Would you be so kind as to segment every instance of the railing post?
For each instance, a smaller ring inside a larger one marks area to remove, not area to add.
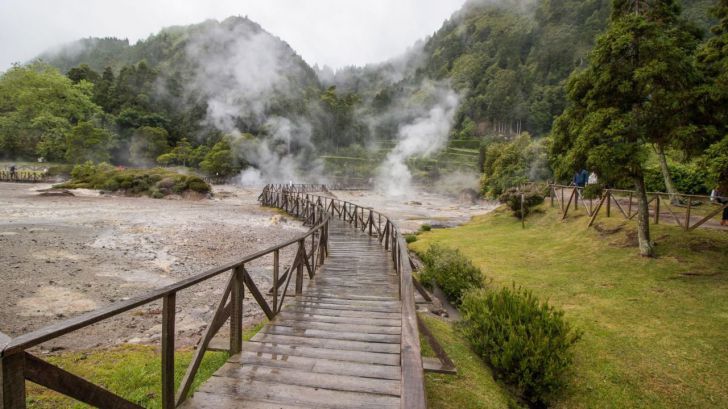
[[[26,409],[26,396],[25,385],[24,366],[25,356],[23,352],[0,357],[0,409]]]
[[[279,269],[279,249],[275,249],[273,255],[273,295],[272,293],[273,299],[273,310],[274,314],[278,314],[278,291]]]
[[[162,346],[161,355],[162,374],[161,372],[162,388],[162,409],[175,409],[174,373],[175,331],[176,293],[172,293],[167,295],[163,299],[162,326],[162,336],[161,340]]]
[[[553,209],[554,206],[554,201],[555,193],[555,189],[553,185],[551,185],[550,188],[550,204]]]
[[[305,253],[305,242],[302,238],[299,242],[299,250],[302,254],[300,260],[297,266],[296,275],[296,280],[295,295],[298,296],[302,294],[303,284],[303,261],[307,257]]]
[[[353,214],[354,216],[354,227],[357,228],[358,228],[358,207],[359,206],[355,205]]]
[[[690,196],[684,196],[687,197],[688,202],[686,212],[686,214],[685,231],[689,231],[691,213],[692,201],[692,197]]]
[[[660,195],[658,194],[656,194],[656,201],[654,224],[659,224],[660,214]]]
[[[230,345],[229,352],[231,356],[239,353],[242,351],[242,338],[243,316],[244,282],[243,274],[244,272],[244,266],[243,265],[236,267],[233,271],[233,284],[231,292],[231,303],[230,340]]]

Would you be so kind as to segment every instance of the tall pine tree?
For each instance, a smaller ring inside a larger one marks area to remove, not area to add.
[[[696,76],[689,49],[684,46],[685,36],[679,21],[679,6],[673,0],[615,0],[607,31],[598,38],[595,48],[591,53],[588,67],[571,75],[567,87],[569,106],[554,123],[552,153],[555,170],[564,177],[581,168],[593,169],[606,182],[628,179],[634,184],[638,199],[638,234],[640,255],[654,257],[654,247],[650,237],[648,205],[643,171],[650,144],[669,143],[678,136],[672,130],[682,123],[681,114],[685,109],[684,96],[692,89]]]

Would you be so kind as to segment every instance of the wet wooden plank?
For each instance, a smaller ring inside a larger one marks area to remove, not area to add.
[[[290,320],[280,319],[275,320],[275,327],[290,327],[294,329],[314,329],[332,331],[339,331],[363,333],[374,334],[380,334],[401,335],[401,326],[366,325],[366,324],[353,323],[350,321],[346,321],[339,323],[333,323],[321,322],[318,320],[292,319]]]
[[[336,349],[369,352],[396,353],[400,352],[399,344],[391,344],[368,342],[339,340],[333,339],[307,338],[305,337],[259,333],[251,339],[256,342],[261,342],[278,343],[290,345],[301,345],[313,347]]]
[[[237,380],[242,390],[247,382],[255,381],[282,383],[288,385],[306,386],[339,391],[370,393],[395,396],[400,396],[400,384],[389,379],[384,379],[358,376],[342,373],[335,374],[318,372],[302,368],[286,367],[279,367],[259,365],[228,363],[218,370],[214,376]]]
[[[249,381],[241,385],[236,379],[213,377],[201,387],[201,391],[213,394],[257,400],[279,402],[283,404],[332,409],[339,408],[364,409],[387,408],[399,408],[400,402],[399,397],[384,395],[323,389],[312,387],[282,384],[273,382]]]
[[[332,340],[347,340],[374,343],[386,343],[399,345],[401,337],[400,335],[353,332],[349,332],[342,330],[336,331],[307,328],[297,328],[275,325],[265,326],[260,332],[267,334],[286,335],[309,338]]]
[[[320,359],[375,364],[394,366],[398,366],[400,362],[399,354],[368,352],[309,347],[294,345],[275,344],[269,343],[249,342],[244,345],[243,355],[248,354],[265,354],[270,359],[291,359],[291,357],[316,358]],[[229,358],[229,362],[235,362],[241,359],[239,354]],[[396,372],[400,371],[397,367]]]

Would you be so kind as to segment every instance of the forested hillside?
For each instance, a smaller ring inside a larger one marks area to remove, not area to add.
[[[317,173],[325,167],[331,173],[368,178],[376,175],[378,165],[389,160],[415,171],[415,176],[434,177],[450,171],[482,169],[501,148],[487,146],[527,131],[534,139],[527,144],[529,168],[520,169],[507,183],[517,182],[527,175],[549,176],[544,142],[539,138],[549,133],[554,118],[565,109],[565,81],[576,68],[584,67],[597,35],[605,29],[611,6],[610,0],[507,0],[493,1],[471,0],[436,31],[397,59],[365,67],[350,67],[335,72],[310,67],[293,49],[255,23],[242,17],[167,28],[135,44],[115,38],[88,38],[41,55],[42,63],[12,68],[0,78],[0,151],[4,158],[61,161],[109,160],[120,164],[143,165],[157,164],[193,166],[212,174],[231,175],[251,165],[270,180]],[[710,0],[685,0],[685,28],[699,37],[708,31]],[[58,93],[16,93],[18,88],[40,89],[44,84],[54,84]],[[76,102],[74,110],[60,108],[69,96]]]

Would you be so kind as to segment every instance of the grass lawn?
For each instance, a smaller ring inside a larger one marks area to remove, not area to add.
[[[420,234],[411,249],[422,252],[434,241],[459,249],[484,271],[492,287],[516,284],[529,288],[537,295],[566,311],[566,318],[584,331],[584,338],[575,346],[576,361],[565,395],[552,406],[559,408],[613,407],[618,408],[689,408],[728,407],[728,249],[728,231],[702,229],[689,233],[668,225],[651,226],[658,256],[655,260],[640,258],[636,246],[634,224],[615,217],[598,220],[598,229],[586,229],[587,217],[576,213],[562,223],[558,212],[545,205],[527,219],[525,229],[503,207],[492,214],[475,218],[464,226]],[[437,386],[438,393],[431,390],[433,383],[428,377],[428,396],[432,402],[447,401],[451,392],[446,388]]]
[[[148,408],[161,408],[161,357],[158,347],[142,345],[124,345],[113,348],[73,352],[50,356],[40,356],[45,360],[98,385],[141,406]],[[89,406],[27,381],[27,406],[32,409],[71,408],[88,408]],[[226,362],[228,356],[227,352],[213,352],[207,351],[193,383],[192,392]],[[175,359],[175,382],[178,387],[192,358],[194,350],[176,350]],[[263,323],[245,331],[243,339],[248,340],[259,331]]]
[[[504,387],[494,380],[490,369],[470,348],[466,340],[458,335],[452,324],[428,314],[422,314],[421,318],[456,365],[458,373],[453,375],[426,373],[425,380],[428,408],[433,409],[493,409],[508,408],[512,399]],[[421,344],[423,356],[436,356],[423,337]]]

